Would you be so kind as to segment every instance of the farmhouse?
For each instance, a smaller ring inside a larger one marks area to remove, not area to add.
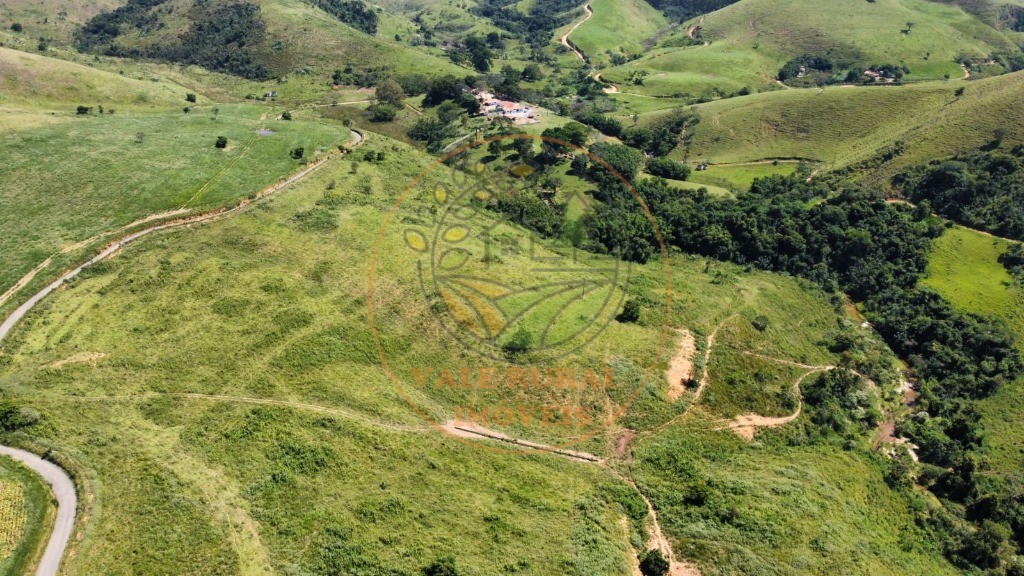
[[[526,104],[501,99],[489,92],[481,90],[474,90],[474,95],[480,103],[481,107],[481,115],[489,117],[493,117],[502,116],[510,119],[517,124],[529,124],[539,122],[539,117],[534,108]]]

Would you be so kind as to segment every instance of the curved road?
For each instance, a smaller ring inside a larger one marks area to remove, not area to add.
[[[64,470],[33,453],[19,449],[0,445],[0,453],[19,461],[40,475],[52,488],[57,500],[57,516],[52,534],[36,572],[36,576],[56,576],[66,547],[73,531],[77,506],[77,498],[74,483]],[[97,255],[83,264],[65,273],[45,287],[16,309],[0,325],[0,343],[7,336],[16,324],[44,298],[87,267],[108,258],[126,245],[153,232],[221,218],[243,210],[251,201],[243,200],[237,207],[167,222],[144,229],[119,239],[105,248]],[[273,194],[290,185],[301,180],[319,168],[334,156],[332,152],[279,183],[269,186],[256,195],[255,200]],[[362,144],[364,137],[359,131],[352,129],[352,139],[347,146],[352,147]]]
[[[36,576],[55,576],[58,572],[63,555],[73,530],[77,508],[77,498],[74,483],[63,469],[31,452],[0,445],[0,454],[10,457],[20,462],[40,476],[50,485],[57,501],[57,513],[53,531],[36,571]]]

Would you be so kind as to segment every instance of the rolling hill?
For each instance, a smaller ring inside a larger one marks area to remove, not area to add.
[[[828,168],[844,168],[890,151],[897,152],[885,167],[886,173],[917,163],[950,156],[990,144],[997,129],[1007,131],[1002,145],[1009,148],[1024,141],[1024,119],[1017,103],[1024,92],[1024,71],[1002,76],[967,82],[959,81],[928,83],[898,87],[833,87],[822,90],[812,89],[786,90],[718,101],[697,106],[701,117],[689,149],[689,159],[725,163],[738,163],[774,158],[803,158],[825,163]],[[665,112],[647,114],[644,121],[653,122]],[[672,155],[682,159],[686,152],[680,147]]]
[[[744,88],[755,92],[775,89],[774,80],[786,61],[806,55],[828,58],[837,70],[864,70],[867,66],[891,64],[908,68],[905,81],[942,79],[962,75],[956,58],[985,59],[997,51],[1016,50],[1014,43],[999,31],[957,7],[921,0],[880,0],[873,2],[858,0],[786,0],[782,2],[765,0],[744,0],[682,25],[673,35],[662,40],[659,47],[638,60],[604,71],[603,77],[615,83],[626,83],[628,73],[633,70],[650,72],[641,85],[629,89],[653,96],[680,96],[694,99],[734,93]],[[685,46],[690,26],[699,26],[705,46]]]

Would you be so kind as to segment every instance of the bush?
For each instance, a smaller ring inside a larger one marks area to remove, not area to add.
[[[293,148],[290,152],[290,157],[296,160],[302,159],[304,155],[304,148],[300,147],[296,147],[298,148]]]
[[[635,323],[639,321],[641,309],[640,305],[634,298],[626,301],[620,314],[617,318],[619,322],[628,323]]]
[[[284,111],[282,115],[282,120],[289,121],[293,120],[292,119],[292,115],[290,111]]]
[[[392,105],[384,103],[370,105],[367,110],[370,114],[369,118],[371,122],[389,122],[394,120],[397,115],[398,110]]]
[[[666,158],[653,158],[647,162],[647,171],[654,176],[676,180],[686,180],[690,174],[691,170],[690,167],[680,162]]]
[[[195,103],[197,102],[197,98],[196,94],[191,93],[187,93],[189,94],[186,94],[186,101],[191,103]]]
[[[91,114],[92,110],[92,107],[82,106],[84,105],[78,105],[76,111],[78,116],[79,115],[87,115]]]
[[[533,345],[533,337],[531,333],[523,327],[520,327],[506,343],[502,347],[503,351],[509,356],[518,356],[530,350]]]
[[[435,561],[423,570],[423,576],[459,576],[454,557],[445,557]]]
[[[670,564],[664,557],[660,550],[651,550],[644,554],[640,561],[640,572],[645,576],[667,576],[670,568]]]
[[[216,148],[222,149],[226,148],[228,143],[228,139],[227,138],[223,136],[219,136],[217,139],[215,144]]]
[[[13,32],[17,33],[21,33],[23,31],[23,27],[19,22],[18,24],[17,22],[12,24],[10,28]]]

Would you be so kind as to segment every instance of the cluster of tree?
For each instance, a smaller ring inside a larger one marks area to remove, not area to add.
[[[1004,253],[999,256],[999,261],[1019,283],[1024,283],[1024,244],[1014,244]]]
[[[622,134],[623,130],[622,123],[616,119],[600,112],[592,107],[583,105],[576,108],[571,114],[572,118],[577,121],[590,126],[607,136],[618,137]]]
[[[144,32],[150,31],[158,25],[159,21],[158,16],[152,9],[167,2],[169,0],[129,0],[125,5],[110,11],[101,12],[84,24],[82,28],[77,31],[75,37],[75,44],[81,51],[90,51],[97,47],[107,46],[124,31],[121,29],[136,29]]]
[[[532,47],[539,49],[547,45],[551,39],[554,30],[567,24],[572,20],[571,11],[582,5],[581,0],[536,0],[525,13],[517,7],[515,0],[482,0],[472,11],[476,14],[487,18],[496,26],[520,38]]]
[[[306,1],[332,15],[342,22],[368,34],[377,34],[378,17],[375,11],[360,0],[306,0]]]
[[[778,73],[778,79],[783,82],[796,78],[802,74],[808,74],[814,72],[819,72],[830,73],[834,70],[835,65],[829,58],[825,57],[809,55],[803,55],[792,59],[785,63]]]
[[[848,370],[836,369],[821,374],[809,385],[803,385],[802,394],[810,421],[822,430],[845,436],[857,435],[872,429],[876,426],[882,417],[876,392],[864,379]]]
[[[393,78],[392,67],[387,65],[364,68],[356,68],[349,65],[342,69],[337,69],[333,72],[331,80],[332,84],[337,85],[350,85],[364,88],[378,85],[381,82],[388,78]],[[396,81],[402,83],[401,77],[396,77]],[[415,94],[418,92],[411,92],[405,91],[410,94]],[[404,84],[402,84],[403,90],[405,90]]]
[[[7,432],[11,432],[34,424],[40,419],[40,414],[36,411],[32,409],[18,406],[8,400],[4,400],[0,402],[0,430]]]
[[[648,160],[646,168],[647,172],[655,176],[675,180],[686,180],[689,176],[691,172],[690,167],[681,162],[665,158],[653,158]]]
[[[632,126],[622,130],[620,136],[623,142],[632,147],[642,150],[648,154],[658,157],[665,156],[678,146],[681,136],[686,129],[695,126],[699,121],[699,117],[696,113],[679,110],[650,126]]]
[[[175,40],[164,43],[130,48],[119,45],[116,39],[130,28],[145,32],[155,26],[163,26],[156,9],[167,0],[132,0],[127,5],[109,12],[100,13],[83,26],[76,35],[76,45],[82,50],[100,51],[111,56],[138,58],[144,57],[202,66],[211,70],[225,72],[251,79],[263,80],[269,77],[269,70],[257,57],[253,48],[265,38],[266,28],[258,5],[250,2],[211,5],[206,2],[197,1],[193,10],[189,11],[190,28]]]
[[[897,354],[904,358],[915,373],[923,379],[921,389],[925,404],[947,405],[958,399],[972,399],[986,397],[1022,372],[1021,359],[1014,346],[1014,339],[1005,328],[988,319],[958,312],[936,293],[920,288],[891,287],[873,296],[864,304],[878,331]]]
[[[985,230],[1001,236],[1024,240],[1024,171],[1021,158],[993,151],[973,154],[913,168],[897,176],[893,184],[901,189],[904,195],[913,202],[925,203],[939,214],[970,227]]]
[[[681,22],[703,14],[707,14],[733,4],[739,0],[651,0],[649,3],[654,7],[662,12],[669,18]]]
[[[462,42],[450,48],[448,52],[453,62],[461,65],[470,64],[479,72],[485,73],[489,71],[494,55],[490,45],[484,37],[476,34],[472,34],[464,38]]]

